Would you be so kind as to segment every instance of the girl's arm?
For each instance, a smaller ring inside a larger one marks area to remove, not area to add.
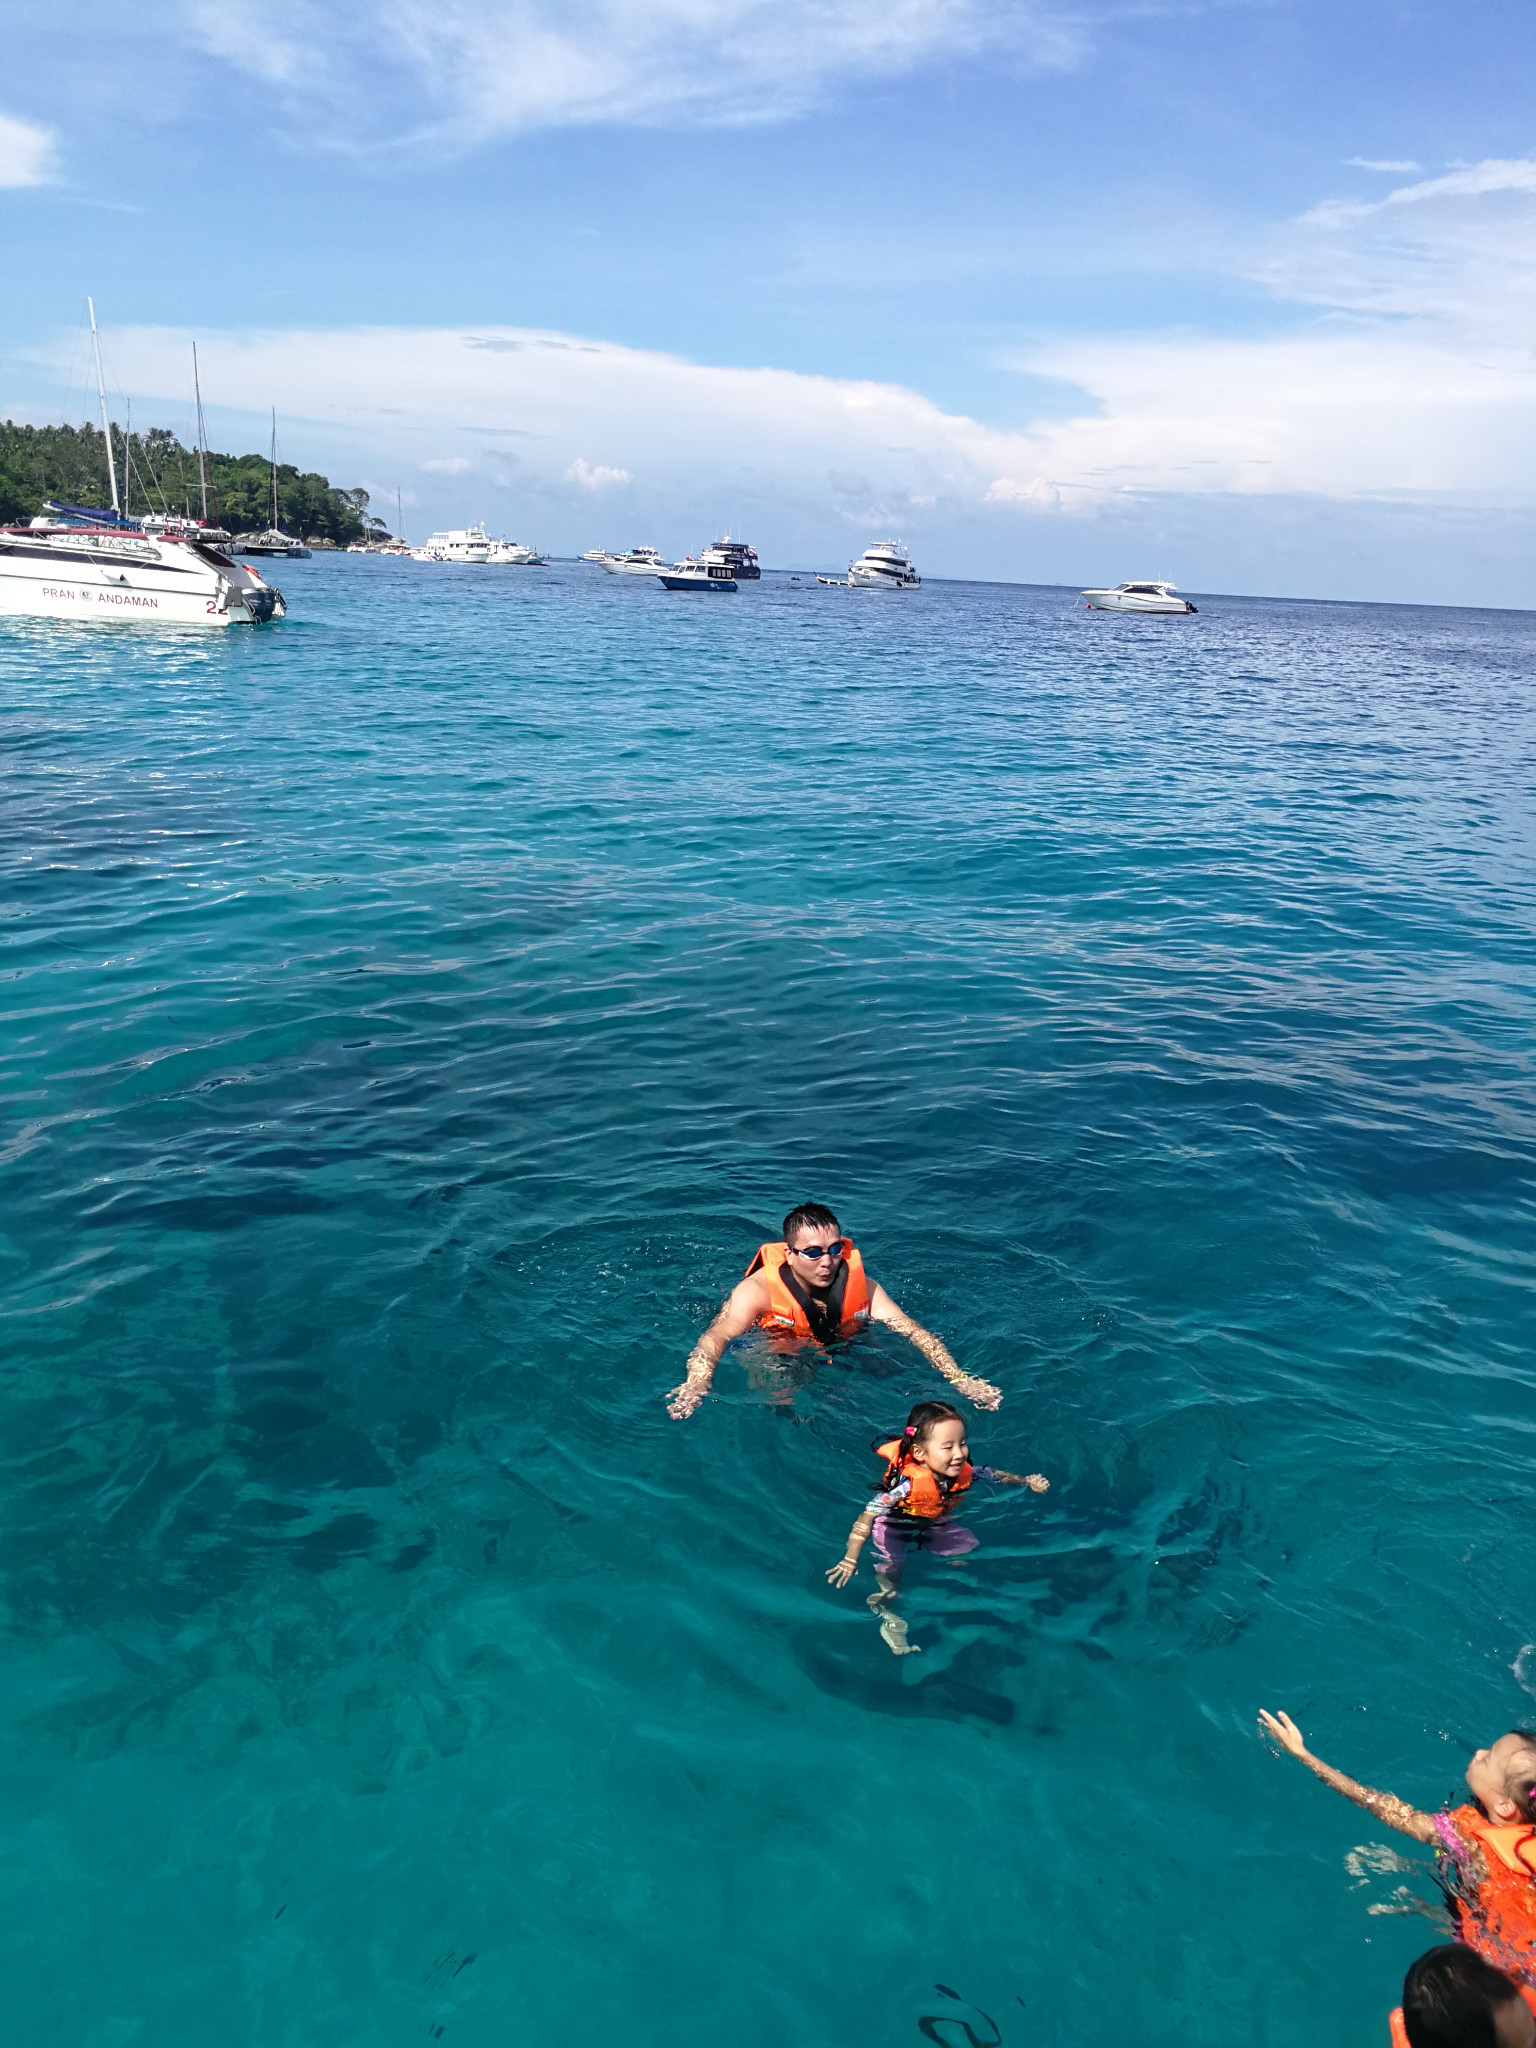
[[[1049,1490],[1049,1482],[1042,1474],[1016,1475],[997,1468],[989,1468],[993,1480],[1004,1485],[1025,1486],[1036,1492],[1043,1492]]]
[[[1414,1808],[1392,1794],[1378,1791],[1356,1782],[1310,1753],[1298,1728],[1282,1710],[1277,1716],[1261,1709],[1259,1719],[1261,1730],[1304,1764],[1323,1782],[1375,1816],[1379,1821],[1424,1843],[1436,1843],[1438,1838],[1433,1817]]]
[[[872,1528],[876,1512],[871,1505],[861,1513],[850,1531],[844,1556],[825,1574],[831,1583],[839,1587],[847,1584],[856,1571],[859,1556]]]

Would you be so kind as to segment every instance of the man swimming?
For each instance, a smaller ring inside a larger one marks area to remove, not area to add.
[[[987,1381],[963,1373],[942,1340],[911,1319],[865,1271],[858,1249],[843,1234],[836,1215],[821,1204],[805,1202],[784,1218],[783,1241],[761,1246],[739,1284],[688,1357],[685,1380],[668,1395],[668,1412],[677,1420],[690,1415],[703,1400],[726,1346],[755,1326],[801,1342],[824,1344],[876,1321],[910,1339],[954,1389],[979,1408],[996,1409],[1001,1403],[1001,1392]]]

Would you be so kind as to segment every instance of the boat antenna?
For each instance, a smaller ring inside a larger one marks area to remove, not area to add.
[[[196,345],[194,340],[192,347],[194,362],[194,383],[196,410],[198,470],[201,494],[202,522],[205,526],[208,521],[208,510],[206,464],[206,436],[200,392],[200,383]]]
[[[101,412],[111,487],[111,508],[115,514],[121,511],[110,427],[108,418],[98,332],[92,297],[88,296],[88,306]]]

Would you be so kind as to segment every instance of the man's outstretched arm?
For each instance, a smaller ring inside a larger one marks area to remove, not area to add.
[[[738,1283],[719,1314],[695,1345],[686,1363],[684,1380],[667,1397],[668,1413],[675,1419],[682,1419],[693,1413],[708,1392],[715,1370],[728,1344],[754,1326],[768,1306],[767,1283],[760,1273]]]
[[[956,1391],[981,1409],[997,1409],[1003,1399],[1000,1390],[985,1380],[965,1374],[941,1340],[910,1317],[894,1302],[877,1282],[871,1290],[870,1316],[905,1337],[917,1347]]]

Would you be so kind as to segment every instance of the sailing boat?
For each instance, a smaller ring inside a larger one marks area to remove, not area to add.
[[[229,552],[234,536],[217,523],[217,493],[214,494],[214,523],[209,520],[208,450],[205,422],[200,390],[200,374],[195,340],[192,345],[195,402],[197,471],[201,505],[201,517],[194,520],[189,511],[185,517],[170,513],[168,507],[160,514],[150,514],[139,523],[146,534],[196,539]]]
[[[284,535],[279,526],[277,468],[275,456],[276,436],[274,407],[272,415],[271,464],[271,526],[265,531],[255,535],[242,536],[236,543],[236,553],[249,556],[279,556],[306,558],[313,552],[301,540]]]

